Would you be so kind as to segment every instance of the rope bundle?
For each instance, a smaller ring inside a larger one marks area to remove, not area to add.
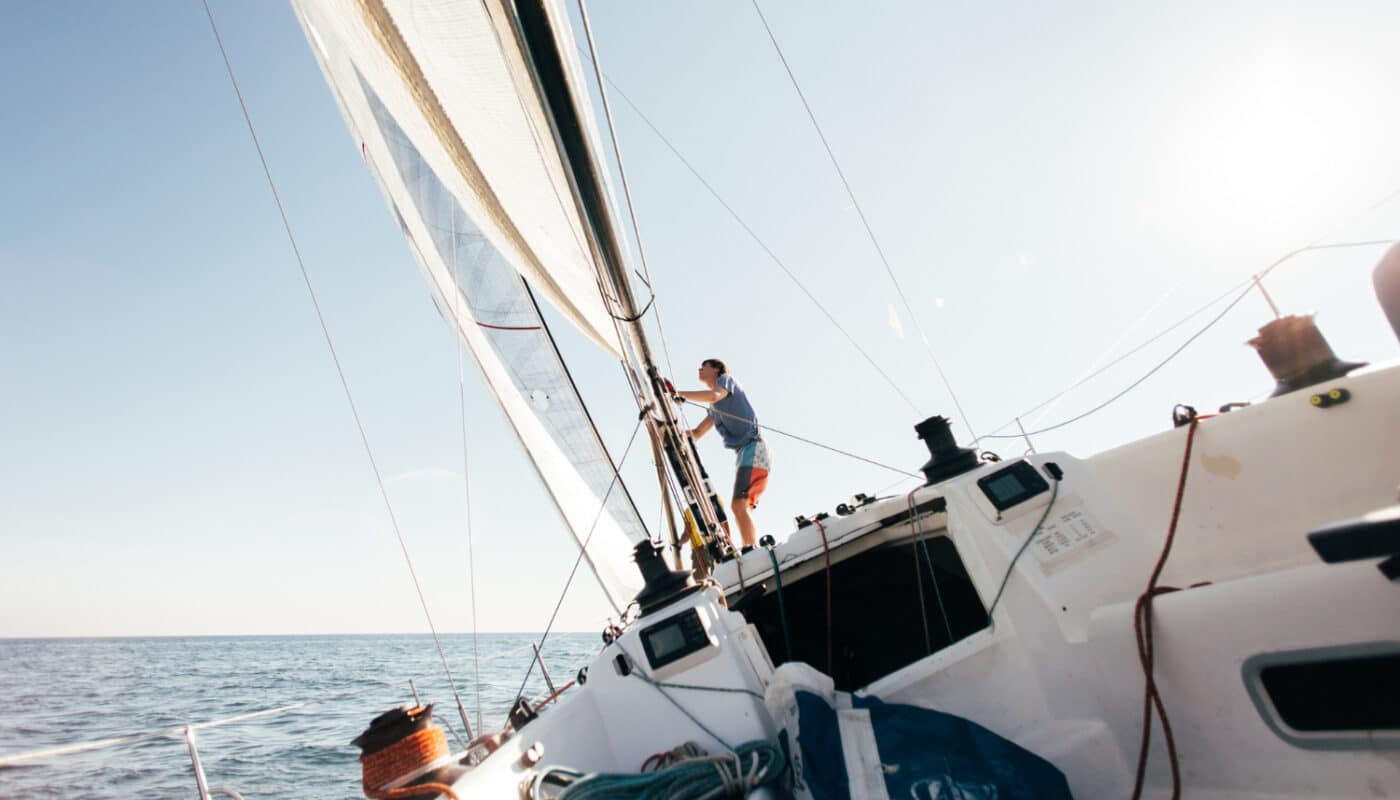
[[[439,759],[450,754],[445,732],[437,726],[430,726],[405,737],[381,750],[361,756],[363,790],[368,798],[403,798],[444,794],[455,800],[456,796],[449,787],[442,784],[430,783],[391,789],[383,788],[394,781]]]
[[[564,767],[549,768],[538,775],[531,783],[531,798],[541,798],[546,783],[564,787],[555,797],[559,800],[713,800],[717,798],[742,796],[753,789],[780,780],[788,764],[780,748],[769,741],[756,740],[741,745],[732,753],[692,758],[662,770],[637,774],[603,773],[584,774]]]

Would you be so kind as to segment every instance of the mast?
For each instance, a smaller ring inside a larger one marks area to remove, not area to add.
[[[598,269],[600,290],[614,311],[613,316],[625,348],[631,352],[645,379],[629,364],[634,390],[654,441],[658,443],[682,491],[690,518],[694,520],[706,551],[716,560],[726,557],[727,544],[720,534],[720,524],[724,519],[723,509],[710,484],[693,444],[670,401],[642,324],[644,309],[638,309],[601,175],[554,31],[556,24],[568,28],[569,19],[553,19],[549,0],[514,0],[512,26],[523,51],[529,56],[528,65],[537,90],[546,107],[555,142],[566,161],[565,166],[574,200],[586,225],[587,238]]]

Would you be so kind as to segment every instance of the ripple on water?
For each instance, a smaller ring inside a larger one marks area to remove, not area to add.
[[[386,636],[228,637],[38,640],[0,640],[0,696],[12,711],[0,716],[0,755],[166,729],[303,702],[306,706],[196,732],[200,755],[210,785],[235,789],[248,800],[294,796],[311,800],[339,800],[360,795],[358,753],[349,743],[380,711],[412,700],[407,681],[411,676],[423,701],[438,703],[439,714],[461,732],[449,686],[430,637],[417,635]],[[0,770],[0,796],[7,800],[191,796],[195,785],[183,737],[172,735]],[[476,724],[477,692],[487,728],[501,724],[531,660],[530,634],[488,634],[479,638],[480,684],[472,676],[472,639],[465,635],[446,635],[442,642],[464,703]],[[597,652],[601,642],[594,634],[554,634],[544,654],[557,683],[567,680]],[[546,690],[537,668],[525,692],[533,696]]]

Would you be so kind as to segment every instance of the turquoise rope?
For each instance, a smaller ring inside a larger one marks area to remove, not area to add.
[[[773,566],[773,572],[776,584],[776,590],[780,614],[780,619],[787,662],[792,660],[792,650],[790,642],[788,625],[787,623],[779,565],[774,550],[770,547],[767,551]]]
[[[666,769],[648,773],[581,773],[566,767],[554,767],[543,770],[531,783],[531,798],[541,798],[545,783],[564,786],[557,796],[558,800],[701,800],[743,792],[779,781],[787,771],[787,758],[780,747],[766,740],[753,740],[732,748],[666,692],[664,688],[749,695],[762,701],[763,696],[750,689],[657,682],[634,667],[629,674],[656,688],[658,692],[708,735],[720,744],[729,753],[691,759]]]
[[[757,787],[775,783],[783,777],[787,768],[787,760],[780,747],[766,740],[754,740],[740,745],[731,756],[711,756],[692,759],[662,770],[648,773],[591,773],[578,777],[575,771],[562,768],[548,769],[535,780],[532,795],[539,798],[540,784],[550,777],[557,783],[568,783],[557,796],[558,800],[697,800],[735,794],[734,789],[746,793]]]
[[[662,682],[655,681],[639,673],[635,673],[645,681],[657,687],[699,691],[707,691],[723,693],[736,693],[749,695],[760,701],[764,701],[764,696],[750,689],[707,686]]]
[[[722,738],[713,732],[663,689],[661,685],[635,668],[630,674],[653,686],[659,693],[727,751],[734,752],[735,748],[730,745]],[[736,693],[741,692],[756,695],[758,694],[745,689],[732,689],[717,687],[708,687],[677,685],[676,688]]]

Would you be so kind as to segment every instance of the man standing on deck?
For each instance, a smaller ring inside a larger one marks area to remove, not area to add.
[[[730,374],[724,362],[718,359],[706,359],[699,368],[698,378],[708,389],[676,392],[677,397],[710,405],[706,418],[689,433],[698,440],[712,428],[719,430],[725,447],[737,453],[737,467],[731,509],[738,526],[742,543],[742,552],[749,552],[756,544],[756,533],[750,510],[756,508],[758,497],[765,489],[772,459],[766,444],[760,436],[755,413],[744,391]]]

